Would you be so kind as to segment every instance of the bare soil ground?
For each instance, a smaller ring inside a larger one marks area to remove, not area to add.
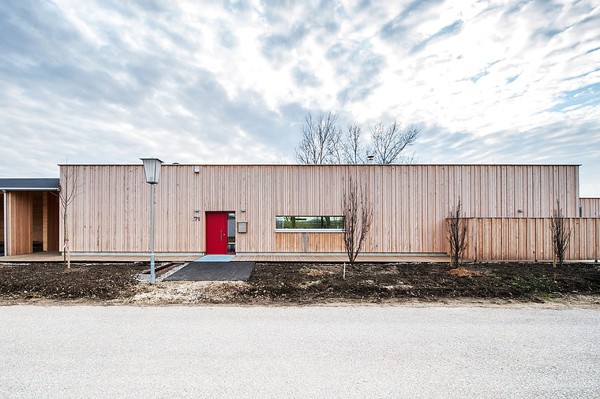
[[[135,276],[146,268],[142,265],[136,264],[72,264],[70,269],[66,268],[63,263],[35,263],[33,264],[0,264],[0,299],[24,301],[48,299],[53,300],[79,300],[106,301],[130,296],[134,294],[138,283]]]
[[[488,263],[466,264],[455,270],[445,263],[424,263],[358,264],[346,268],[346,279],[342,278],[342,265],[313,263],[257,263],[248,282],[164,282],[151,286],[137,281],[135,276],[148,267],[140,264],[74,264],[70,270],[62,264],[0,264],[0,301],[7,303],[50,301],[92,302],[126,304],[208,304],[269,305],[347,303],[400,303],[409,302],[442,303],[455,300],[541,302],[550,301],[575,301],[584,296],[586,303],[600,305],[600,265],[596,263],[572,263],[555,268],[545,263]]]
[[[297,264],[260,264],[248,282],[250,286],[244,294],[245,298],[262,298],[277,302],[289,300],[308,303],[336,299],[375,302],[416,299],[426,301],[435,301],[456,298],[495,299],[514,299],[540,302],[553,297],[576,294],[600,295],[600,266],[596,264],[570,264],[554,269],[551,264],[527,263],[491,263],[469,264],[454,270],[449,264],[431,263],[363,264],[347,267],[346,280],[342,279],[342,266],[333,264]]]

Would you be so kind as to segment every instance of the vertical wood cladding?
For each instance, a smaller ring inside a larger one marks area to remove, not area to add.
[[[44,209],[45,224],[44,245],[44,251],[59,251],[59,199],[57,193],[51,192],[45,192],[44,195],[45,202]]]
[[[7,192],[7,209],[4,211],[7,212],[7,229],[9,233],[6,238],[5,243],[7,251],[7,255],[12,255],[27,254],[32,252],[33,221],[32,200],[32,192]]]
[[[468,218],[467,246],[464,258],[478,261],[497,260],[526,260],[551,261],[553,257],[552,247],[551,218]],[[600,233],[600,218],[565,218],[566,227],[571,233],[566,259],[573,260],[597,260],[599,255]]]
[[[4,221],[4,211],[5,213],[4,206],[4,194],[1,190],[0,193],[0,242],[5,242]],[[4,255],[3,251],[0,255]]]
[[[582,217],[592,217],[596,218],[600,217],[600,198],[580,198],[581,214]]]
[[[45,241],[44,240],[45,206],[47,206],[47,202],[44,202],[44,198],[45,192],[38,191],[36,192],[31,192],[32,209],[33,215],[33,220],[32,241],[41,242]]]
[[[341,233],[306,233],[275,232],[275,215],[340,215],[342,191],[350,175],[368,190],[375,214],[364,252],[445,252],[446,246],[444,222],[451,209],[460,198],[467,217],[549,217],[558,199],[566,216],[578,216],[578,166],[452,165],[373,165],[351,166],[257,165],[200,165],[200,173],[194,173],[194,165],[163,165],[160,182],[156,187],[156,252],[205,252],[205,211],[235,211],[237,221],[248,221],[248,233],[236,235],[236,252],[342,252]],[[78,194],[71,205],[70,216],[72,236],[71,243],[73,252],[145,252],[149,250],[150,186],[145,181],[142,165],[61,165],[61,180],[67,170],[72,171]]]

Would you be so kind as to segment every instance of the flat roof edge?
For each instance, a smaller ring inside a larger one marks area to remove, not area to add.
[[[163,163],[162,166],[203,166],[212,167],[216,166],[221,167],[227,166],[231,167],[236,166],[240,166],[255,167],[260,166],[283,167],[295,166],[300,167],[329,167],[352,166],[364,166],[373,167],[377,166],[381,167],[414,166],[581,166],[584,164],[569,164],[565,163],[557,164],[542,164],[538,163],[534,164],[506,163],[507,164],[495,163],[491,164],[485,163],[469,163],[465,164],[451,163],[444,163],[440,164],[434,163],[412,164],[214,164],[192,163]],[[67,164],[56,164],[59,166],[137,166],[142,167],[142,163],[136,164],[92,164],[78,163],[76,164],[71,163]]]
[[[13,187],[0,187],[1,192],[2,191],[60,191],[60,189],[55,187],[51,187],[33,188]]]
[[[0,190],[9,191],[58,191],[60,188],[60,178],[0,178]]]

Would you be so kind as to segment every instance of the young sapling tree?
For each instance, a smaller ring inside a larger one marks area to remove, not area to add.
[[[446,227],[447,229],[447,238],[449,246],[451,265],[455,268],[459,267],[461,260],[462,259],[467,246],[467,222],[462,213],[462,204],[460,198],[457,204],[451,211],[448,218]]]
[[[567,222],[564,217],[560,206],[560,202],[557,200],[557,207],[554,209],[551,221],[551,232],[553,256],[553,265],[556,266],[556,262],[562,266],[566,257],[571,236],[571,232],[567,225]]]
[[[348,174],[346,187],[343,193],[342,200],[342,211],[344,219],[344,228],[343,237],[344,247],[350,264],[354,265],[356,258],[362,250],[367,235],[371,227],[373,216],[372,206],[368,196],[367,190],[364,185],[360,185]],[[345,280],[346,270],[346,263],[344,263],[343,272],[343,277]]]

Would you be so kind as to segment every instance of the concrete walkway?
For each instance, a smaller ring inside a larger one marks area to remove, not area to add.
[[[71,255],[71,262],[150,262],[150,254],[146,255],[119,255],[108,253],[103,254],[85,255]],[[21,263],[26,263],[63,262],[63,255],[58,252],[36,252],[38,253],[10,256],[0,256],[0,262]],[[190,255],[156,254],[156,262],[185,262],[197,260],[200,255]]]
[[[311,253],[307,254],[251,255],[240,254],[233,257],[228,255],[216,257],[239,262],[346,262],[348,257],[342,255],[320,254]],[[449,262],[449,257],[444,254],[405,254],[380,254],[376,255],[359,255],[357,262],[380,262],[384,263],[397,262]],[[71,256],[71,262],[149,262],[149,255],[120,255],[107,253],[105,254],[83,255]],[[63,255],[58,252],[39,252],[34,254],[0,257],[0,262],[24,263],[47,262],[63,262]],[[187,255],[157,254],[156,262],[188,262],[197,261],[201,255]],[[200,258],[210,262],[213,254]]]
[[[348,257],[344,255],[310,253],[308,254],[291,254],[269,255],[249,255],[241,254],[235,256],[234,261],[272,262],[326,262],[337,263],[348,262]],[[407,262],[442,262],[440,263],[450,262],[449,256],[442,254],[405,254],[388,254],[366,255],[362,254],[357,257],[357,262],[382,263]]]
[[[73,306],[0,306],[0,397],[7,398],[336,398],[599,398],[600,394],[600,310],[558,310],[525,308],[421,307],[177,307]]]
[[[195,260],[195,262],[230,262],[234,259],[235,255],[205,255],[200,258]]]

